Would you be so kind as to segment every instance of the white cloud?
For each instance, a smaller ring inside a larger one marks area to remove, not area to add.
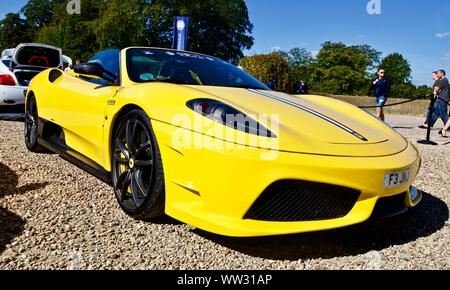
[[[360,34],[359,35],[358,33],[357,38],[360,39],[364,38],[364,35]]]
[[[317,56],[319,53],[319,51],[312,51],[311,53],[313,57],[317,57]]]
[[[450,36],[450,32],[438,32],[437,34],[436,32],[436,37],[439,38],[445,38],[449,36]]]
[[[450,53],[446,54],[445,54],[443,58],[445,60],[450,60]]]

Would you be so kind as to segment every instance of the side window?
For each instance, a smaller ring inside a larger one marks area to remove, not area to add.
[[[120,54],[120,50],[116,49],[112,49],[108,50],[102,51],[90,58],[88,62],[96,62],[102,65],[103,68],[108,71],[116,75],[119,75],[119,66]],[[109,85],[109,83],[101,79],[97,79],[95,78],[91,79],[83,78],[84,79],[97,84],[104,85]]]

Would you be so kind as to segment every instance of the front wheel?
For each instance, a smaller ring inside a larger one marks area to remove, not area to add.
[[[160,216],[164,213],[165,201],[165,192],[163,168],[159,149],[148,117],[142,110],[133,110],[123,117],[114,133],[112,147],[112,179],[116,198],[124,211],[133,218],[141,220],[146,220]]]
[[[24,125],[24,133],[25,143],[28,150],[35,153],[41,153],[46,152],[46,149],[38,143],[38,126],[39,118],[37,108],[36,100],[34,96],[30,96],[26,106],[25,120]]]

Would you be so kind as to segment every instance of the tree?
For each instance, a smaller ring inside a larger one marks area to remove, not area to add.
[[[342,43],[336,43],[326,42],[323,45],[315,61],[309,64],[308,68],[310,88],[314,91],[336,94],[367,94],[368,89],[367,84],[367,68],[371,65],[372,61],[366,53],[361,52],[360,48],[352,46],[347,46]]]
[[[37,27],[41,27],[46,24],[50,23],[54,12],[54,3],[60,2],[62,1],[46,0],[29,0],[27,3],[20,11],[25,17],[27,22],[30,26]]]
[[[53,1],[53,15],[50,23],[39,29],[35,38],[36,42],[51,44],[62,48],[64,54],[68,55],[73,59],[80,57],[82,60],[86,60],[99,50],[100,46],[95,33],[95,29],[99,15],[102,2],[97,0],[83,0],[83,5],[81,5],[81,14],[75,14],[71,15],[67,13],[66,8],[67,1]]]
[[[406,84],[410,83],[411,79],[411,68],[409,63],[401,54],[397,53],[393,53],[385,57],[381,62],[380,67],[386,70],[387,75],[391,80],[393,84]]]
[[[8,48],[12,48],[23,42],[27,42],[32,41],[28,33],[29,28],[24,19],[21,18],[19,14],[15,13],[8,13],[3,20],[0,21],[0,42],[4,47]]]
[[[274,53],[279,55],[286,59],[289,65],[293,80],[297,81],[301,79],[305,80],[309,79],[307,67],[313,60],[312,54],[304,48],[297,48],[292,49],[288,51],[278,51]]]
[[[391,90],[390,94],[392,97],[405,98],[412,98],[417,96],[417,88],[411,83],[394,83]]]
[[[369,73],[377,68],[380,62],[382,54],[382,52],[376,50],[369,45],[357,45],[355,46],[351,46],[351,48],[353,48],[357,50],[368,58],[370,62],[368,66]]]
[[[240,60],[239,64],[244,70],[252,75],[256,78],[265,83],[266,83],[270,80],[274,81],[279,91],[291,92],[292,88],[291,74],[290,74],[288,62],[283,57],[276,53],[265,55],[256,55],[249,57],[244,58]]]
[[[147,14],[148,36],[149,44],[153,46],[169,47],[172,45],[173,29],[173,16],[190,16],[188,50],[199,52],[216,56],[228,61],[236,63],[243,57],[243,50],[252,48],[253,42],[253,38],[251,34],[253,27],[249,19],[248,10],[244,0],[205,0],[201,1],[195,0],[146,0],[150,5]]]
[[[250,34],[253,27],[249,20],[247,7],[244,0],[130,0],[126,1],[112,0],[105,1],[95,0],[82,0],[81,15],[69,15],[66,11],[67,0],[30,0],[23,10],[30,18],[37,31],[35,39],[42,42],[56,45],[60,47],[72,57],[81,55],[85,58],[96,50],[114,47],[121,48],[136,45],[145,45],[157,47],[171,47],[173,34],[173,16],[190,16],[188,50],[209,54],[237,63],[239,59],[243,57],[243,50],[250,49],[253,44],[253,39]],[[47,12],[40,9],[32,10],[40,2]]]
[[[100,49],[115,48],[122,48],[130,46],[145,45],[147,44],[146,37],[146,20],[143,12],[149,11],[147,6],[146,8],[146,2],[142,0],[131,0],[127,1],[119,0],[110,0],[101,7],[100,15],[95,23],[94,29]]]

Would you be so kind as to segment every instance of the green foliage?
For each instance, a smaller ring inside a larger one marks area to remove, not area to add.
[[[149,23],[148,32],[148,36],[149,44],[153,46],[169,47],[172,45],[173,29],[173,16],[190,16],[188,50],[194,51],[216,56],[228,61],[236,63],[243,57],[243,50],[252,48],[253,42],[253,38],[251,34],[253,26],[250,22],[247,7],[244,0],[205,0],[201,1],[195,0],[147,0],[151,5],[146,13],[147,23]]]
[[[36,36],[35,41],[41,43],[45,43],[61,47],[64,53],[74,59],[79,57],[83,60],[86,60],[100,48],[94,28],[97,26],[97,21],[100,11],[99,9],[102,2],[97,0],[83,0],[81,7],[81,14],[75,14],[71,15],[67,13],[66,8],[67,1],[60,2],[54,0],[53,7],[53,14],[51,23],[39,29]]]
[[[20,12],[27,18],[21,20],[18,14],[6,18],[2,22],[6,21],[0,29],[0,43],[9,47],[13,47],[19,43],[30,40],[60,46],[66,54],[73,58],[80,57],[85,60],[97,50],[115,47],[120,48],[137,45],[141,45],[157,47],[171,47],[173,32],[173,16],[190,16],[188,49],[194,51],[213,55],[235,63],[243,56],[243,50],[250,49],[253,44],[253,38],[251,34],[253,27],[250,22],[247,7],[244,0],[129,0],[125,1],[115,0],[82,0],[81,14],[69,15],[66,10],[67,0],[29,0]]]
[[[51,20],[54,13],[54,3],[60,2],[62,1],[44,0],[29,0],[26,5],[22,8],[20,12],[25,16],[26,20],[29,25],[37,28],[41,27],[46,24],[50,23]]]
[[[24,19],[21,18],[19,14],[15,13],[7,13],[5,18],[0,21],[0,42],[4,47],[9,48],[15,47],[19,44],[25,42],[30,42],[31,40],[29,33],[29,27],[26,23]]]
[[[401,84],[395,83],[392,85],[391,92],[391,96],[402,98],[414,98],[416,94],[416,88],[413,84],[409,83]]]
[[[305,49],[296,47],[288,51],[280,51],[274,52],[287,60],[290,68],[292,78],[294,82],[301,80],[306,80],[309,78],[308,73],[308,66],[313,60],[312,54]]]
[[[432,93],[432,88],[426,85],[421,85],[423,86],[419,86],[416,88],[415,97],[422,97]]]
[[[411,68],[409,63],[401,54],[397,53],[393,53],[384,58],[381,62],[380,67],[386,70],[387,76],[392,80],[393,84],[406,84],[410,82],[411,78]]]
[[[240,60],[239,64],[244,70],[252,75],[256,78],[265,83],[272,79],[275,83],[278,91],[290,92],[292,89],[292,82],[289,65],[286,59],[278,54],[274,53],[267,55],[256,55],[244,58]]]
[[[382,52],[376,50],[370,46],[368,45],[358,45],[354,46],[350,47],[353,48],[357,50],[368,58],[370,63],[369,62],[368,68],[369,72],[376,70],[376,69],[380,62],[381,58]]]
[[[325,42],[315,61],[310,63],[308,67],[309,77],[309,84],[312,91],[316,91],[334,94],[367,94],[368,89],[367,70],[369,66],[373,64],[374,59],[369,57],[368,54],[362,51],[361,47],[347,46],[342,43],[337,43]],[[363,49],[368,50],[367,46]]]
[[[357,71],[346,65],[336,65],[328,68],[324,68],[314,65],[309,68],[311,69],[309,82],[311,90],[340,95],[363,95],[367,94],[367,83],[364,71]]]
[[[423,97],[427,95],[432,93],[432,89],[429,87],[425,85],[416,87],[416,86],[411,83],[407,83],[403,84],[393,84],[392,86],[391,95],[392,97],[405,98],[416,98]]]
[[[108,0],[102,7],[98,19],[95,23],[94,31],[101,50],[111,48],[123,48],[131,46],[146,45],[145,35],[146,31],[146,20],[143,13],[144,9],[147,10],[144,0],[131,0],[127,1],[119,0]]]

